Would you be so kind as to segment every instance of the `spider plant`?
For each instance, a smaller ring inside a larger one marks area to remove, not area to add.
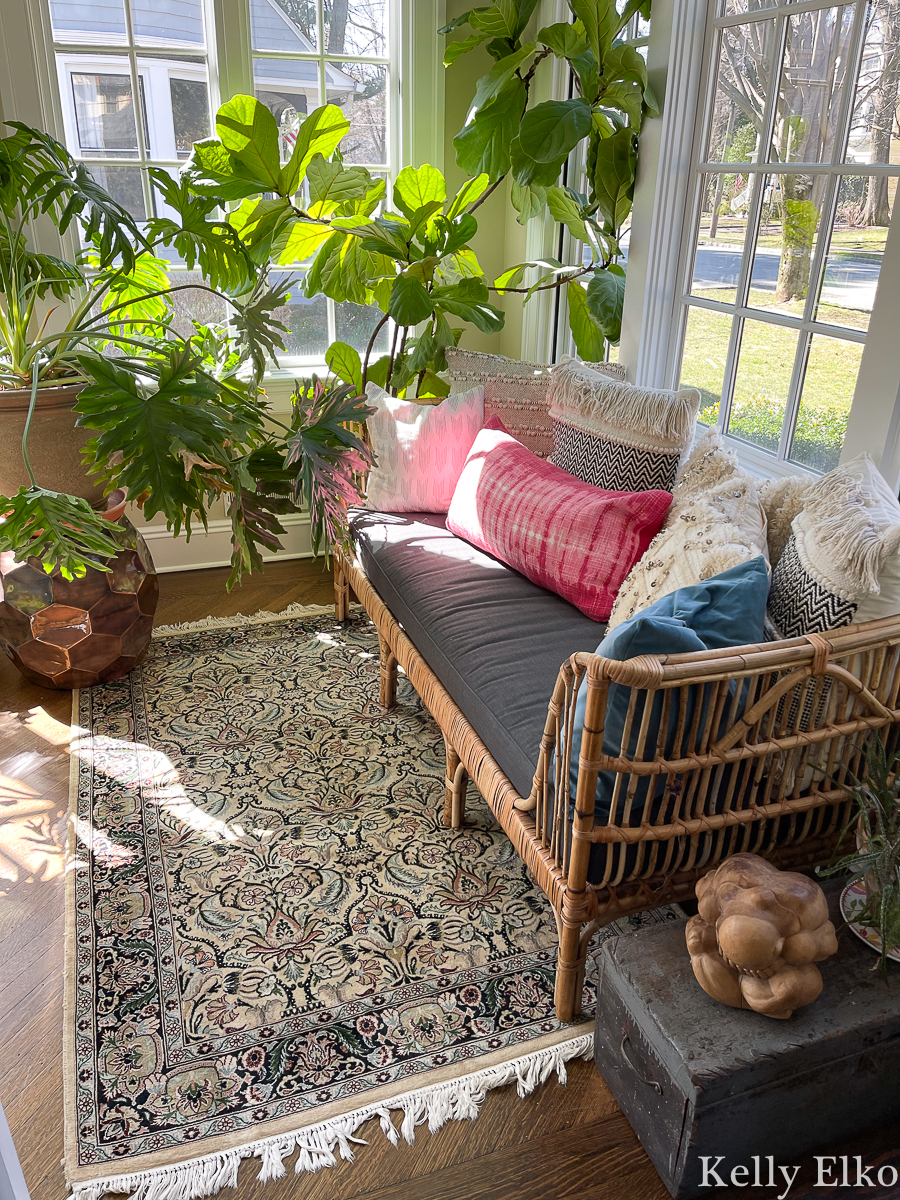
[[[853,775],[853,785],[845,790],[855,800],[855,811],[847,832],[855,829],[857,850],[818,870],[821,875],[828,876],[850,872],[854,879],[863,879],[867,890],[867,902],[860,915],[863,922],[877,930],[881,943],[880,966],[886,973],[887,953],[900,943],[900,769],[900,753],[889,758],[880,737],[875,736],[867,749],[865,765],[860,777]]]

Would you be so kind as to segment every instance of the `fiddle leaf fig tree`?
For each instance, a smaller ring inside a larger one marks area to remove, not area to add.
[[[447,43],[444,62],[448,66],[482,44],[495,62],[478,81],[464,128],[453,138],[458,164],[472,176],[487,175],[491,191],[511,175],[511,199],[523,223],[547,211],[584,247],[583,263],[571,267],[553,259],[528,261],[512,267],[493,282],[497,292],[523,294],[526,303],[536,292],[566,286],[570,326],[578,352],[585,358],[602,358],[605,340],[616,344],[620,336],[625,273],[618,263],[621,236],[632,206],[640,130],[645,117],[659,115],[643,56],[621,36],[634,16],[650,17],[650,0],[628,0],[620,12],[614,0],[567,0],[573,19],[540,28],[531,40],[523,40],[535,7],[534,0],[497,0],[492,6],[472,9],[441,29],[445,34],[467,25],[473,32],[466,38]],[[532,86],[541,63],[552,56],[569,64],[576,94],[569,99],[532,103]],[[583,145],[585,191],[559,184],[562,168],[571,154]],[[537,277],[520,287],[529,274]]]
[[[358,166],[345,166],[339,144],[351,125],[339,107],[330,104],[314,111],[300,124],[289,162],[280,163],[278,127],[270,111],[254,97],[239,96],[221,106],[216,118],[216,137],[197,143],[184,175],[184,189],[203,199],[235,202],[226,222],[252,261],[296,269],[303,263],[305,294],[374,308],[378,314],[363,352],[341,340],[330,344],[325,358],[333,373],[362,393],[370,380],[398,395],[441,397],[450,389],[437,375],[446,368],[445,350],[459,341],[462,321],[490,334],[503,328],[504,313],[491,302],[489,287],[470,242],[479,227],[472,213],[491,182],[483,171],[450,197],[442,173],[433,166],[406,167],[399,173],[388,200],[385,180]],[[375,347],[382,330],[388,333],[389,352],[375,356]],[[237,319],[238,328],[256,310],[246,307]]]

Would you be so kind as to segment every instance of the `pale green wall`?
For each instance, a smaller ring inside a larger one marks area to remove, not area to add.
[[[472,245],[490,282],[506,268],[525,259],[525,229],[516,222],[516,213],[509,201],[509,182],[505,182],[475,213],[480,226]],[[451,138],[463,128],[478,78],[489,70],[493,61],[484,49],[478,47],[445,70],[445,138],[444,163],[450,194],[463,182],[464,174],[457,165]],[[495,296],[493,301],[506,312],[506,325],[498,335],[485,335],[468,325],[461,344],[469,349],[487,350],[517,358],[522,357],[522,297],[510,296],[503,299]],[[471,8],[470,0],[447,0],[447,21]],[[449,34],[452,40],[467,35],[467,28]]]

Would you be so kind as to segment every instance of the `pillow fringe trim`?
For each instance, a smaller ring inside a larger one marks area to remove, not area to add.
[[[426,1123],[433,1134],[449,1120],[476,1119],[488,1091],[515,1082],[519,1098],[525,1098],[555,1073],[561,1085],[567,1081],[566,1063],[575,1058],[590,1059],[594,1055],[592,1032],[471,1074],[411,1091],[314,1125],[185,1162],[106,1178],[71,1184],[73,1200],[99,1200],[108,1192],[128,1194],[130,1200],[197,1200],[237,1186],[241,1160],[252,1157],[261,1159],[260,1183],[286,1177],[285,1159],[297,1149],[295,1173],[313,1172],[337,1164],[336,1149],[345,1161],[354,1161],[353,1144],[369,1144],[354,1135],[361,1126],[374,1117],[379,1117],[381,1129],[392,1145],[398,1146],[401,1135],[408,1144],[414,1143],[416,1126]],[[392,1120],[391,1113],[403,1113],[399,1130]]]
[[[694,389],[687,389],[673,393],[654,389],[640,388],[583,370],[580,362],[569,360],[564,362],[564,368],[554,372],[551,390],[550,417],[570,421],[574,413],[586,424],[599,420],[608,428],[622,426],[639,434],[648,432],[677,445],[669,449],[681,449],[689,444],[699,409],[700,393]]]

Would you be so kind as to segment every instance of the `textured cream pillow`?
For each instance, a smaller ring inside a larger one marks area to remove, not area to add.
[[[679,467],[693,439],[700,399],[697,389],[684,389],[676,392],[638,387],[606,376],[589,364],[565,357],[554,369],[549,394],[554,443],[553,463],[583,481],[607,490],[632,491],[659,489],[672,491]]]
[[[782,637],[789,638],[900,614],[900,504],[868,455],[862,454],[815,481],[804,493],[802,511],[792,520],[792,532],[773,576],[769,602],[769,614]]]
[[[814,478],[807,475],[762,480],[758,485],[759,497],[766,515],[769,557],[772,568],[776,566],[792,533],[792,522],[802,510],[805,496],[815,482]]]
[[[551,384],[551,368],[540,364],[519,361],[496,355],[454,348],[446,350],[449,372],[453,388],[457,391],[480,385],[484,387],[485,422],[496,415],[511,435],[539,457],[548,460],[553,452],[553,424],[550,417],[548,392]],[[625,369],[614,363],[590,364],[594,370],[611,379],[625,379]]]
[[[680,588],[693,585],[760,555],[766,557],[766,522],[754,479],[741,469],[733,452],[725,447],[720,436],[711,430],[700,439],[689,457],[674,487],[672,505],[663,528],[626,578],[616,598],[608,626],[608,631],[661,597]]]

